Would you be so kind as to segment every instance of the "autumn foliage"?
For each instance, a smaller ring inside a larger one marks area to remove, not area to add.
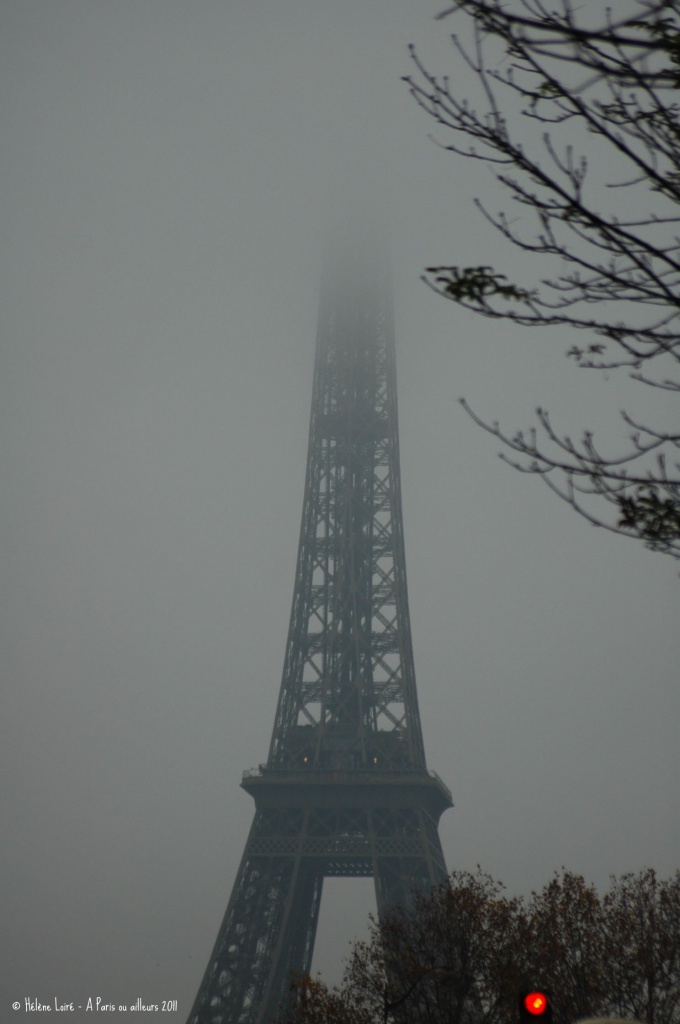
[[[297,978],[292,988],[293,1006],[280,1018],[281,1024],[436,1024],[517,1024],[517,993],[537,985],[552,990],[555,1024],[567,1024],[588,1016],[634,1018],[646,1024],[680,1024],[680,870],[667,881],[659,880],[652,869],[611,878],[609,890],[602,896],[580,876],[564,870],[528,899],[508,896],[503,884],[485,873],[454,872],[442,886],[415,898],[413,910],[396,909],[383,923],[373,922],[369,940],[353,945],[341,986],[330,990],[320,979]]]

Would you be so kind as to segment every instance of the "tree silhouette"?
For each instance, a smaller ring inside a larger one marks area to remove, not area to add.
[[[477,873],[454,872],[444,884],[416,898],[413,909],[396,908],[381,924],[373,921],[369,941],[354,944],[341,985],[333,989],[307,976],[294,981],[294,1004],[280,1019],[287,1024],[468,1024],[516,1024],[518,993],[538,986],[552,991],[555,1024],[568,1024],[586,1016],[632,1018],[648,1024],[680,1024],[680,872],[662,882],[651,869],[610,879],[610,887],[603,897],[579,875],[563,870],[527,900],[508,896],[502,884],[478,869]]]
[[[528,327],[562,327],[583,331],[586,340],[569,348],[568,354],[581,368],[626,372],[639,384],[667,393],[680,393],[680,239],[678,235],[680,191],[680,11],[672,0],[636,0],[633,12],[621,17],[602,4],[572,6],[570,0],[547,6],[540,0],[458,0],[439,17],[465,16],[472,22],[472,43],[451,36],[458,53],[481,87],[483,106],[479,109],[460,92],[462,76],[439,77],[431,73],[411,47],[416,72],[406,80],[416,101],[446,133],[439,144],[454,154],[490,164],[514,207],[513,216],[492,213],[482,201],[475,202],[483,216],[520,251],[540,258],[539,280],[514,282],[491,266],[439,266],[427,268],[425,280],[435,292],[476,313]],[[680,432],[627,411],[621,412],[627,438],[620,454],[604,454],[588,429],[577,441],[561,434],[545,409],[538,408],[535,426],[512,434],[481,418],[463,401],[467,413],[506,446],[501,456],[518,470],[536,475],[593,524],[642,541],[649,548],[680,558]],[[592,168],[584,153],[592,150]],[[542,277],[551,266],[555,275]]]

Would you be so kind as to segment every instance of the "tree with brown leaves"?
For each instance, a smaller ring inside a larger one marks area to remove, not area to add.
[[[580,876],[564,870],[527,901],[508,895],[501,884],[480,870],[475,873],[457,872],[428,895],[418,894],[411,909],[396,908],[381,924],[373,921],[369,941],[354,944],[341,986],[332,989],[308,976],[295,980],[293,1006],[281,1019],[281,1024],[401,1024],[516,1024],[518,992],[537,986],[552,990],[555,1024],[569,1024],[588,1016],[635,1018],[645,1024],[680,1024],[680,871],[667,881],[659,881],[652,869],[612,878],[609,891],[603,897]]]

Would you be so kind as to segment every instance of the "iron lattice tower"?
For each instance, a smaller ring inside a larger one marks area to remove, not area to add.
[[[188,1024],[270,1024],[288,993],[291,973],[310,970],[324,877],[337,876],[374,877],[379,916],[397,902],[409,901],[416,887],[428,887],[445,878],[446,868],[438,833],[438,818],[452,805],[450,792],[435,774],[427,771],[417,699],[407,594],[401,502],[392,300],[385,281],[376,280],[374,268],[359,269],[354,258],[327,269],[320,305],[304,502],[293,600],[279,700],[267,764],[244,774],[242,786],[255,799],[256,811],[232,895]]]

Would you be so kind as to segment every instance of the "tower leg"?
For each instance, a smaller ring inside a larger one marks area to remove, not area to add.
[[[375,862],[374,873],[378,913],[381,920],[392,907],[400,904],[408,907],[413,901],[416,891],[427,892],[448,877],[436,822],[425,808],[401,809],[397,810],[374,811],[372,817],[378,855]]]
[[[200,988],[188,1020],[189,1024],[270,1024],[289,988],[292,972],[304,973],[310,970],[324,875],[306,859],[298,855],[261,854],[261,834],[265,826],[266,812],[258,811],[255,817],[228,907]],[[278,838],[277,846],[298,844],[292,836]]]

